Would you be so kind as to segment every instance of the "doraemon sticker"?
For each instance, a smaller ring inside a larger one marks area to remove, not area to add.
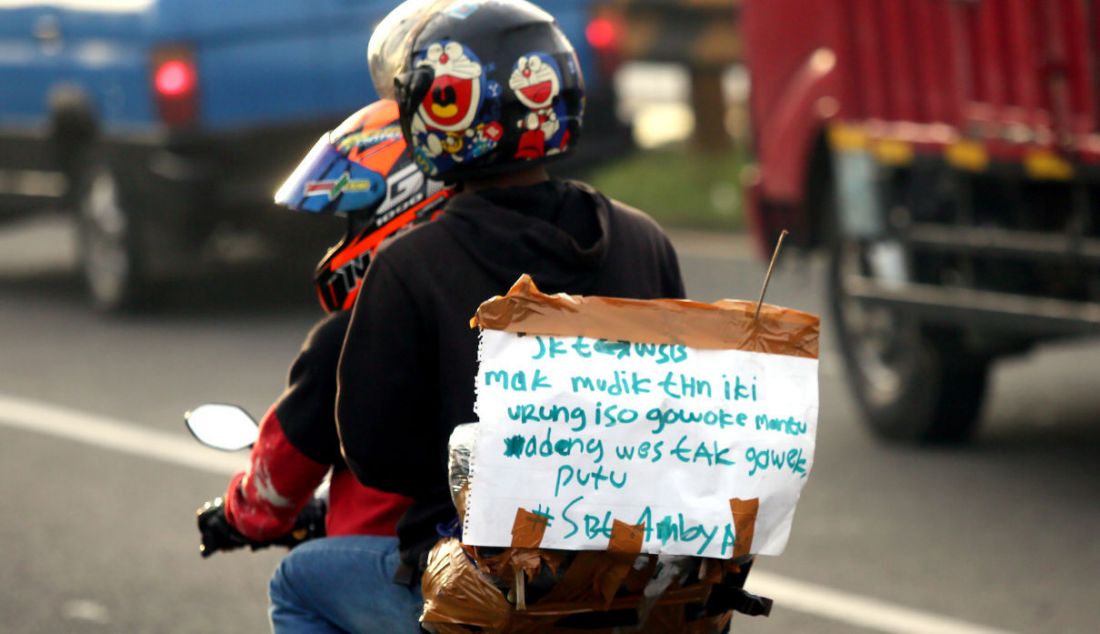
[[[416,159],[431,175],[448,166],[446,161],[456,163],[475,158],[494,149],[502,135],[502,128],[488,112],[482,112],[485,94],[498,89],[496,83],[487,81],[480,62],[470,49],[455,41],[442,41],[431,44],[416,62],[417,67],[430,67],[433,72],[432,84],[419,106],[411,124]]]
[[[569,133],[564,121],[565,109],[558,96],[561,90],[561,73],[558,65],[552,57],[544,53],[532,52],[520,57],[515,64],[509,79],[509,86],[520,103],[527,107],[528,111],[516,125],[522,130],[515,158],[533,159],[562,152],[568,147]]]

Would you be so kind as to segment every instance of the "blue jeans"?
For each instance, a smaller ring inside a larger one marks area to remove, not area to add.
[[[395,537],[363,536],[342,536],[312,540],[296,547],[279,563],[270,583],[269,594],[271,605],[269,611],[273,631],[277,634],[315,633],[394,634],[419,634],[418,621],[423,602],[419,584],[409,587],[394,584],[392,580],[399,563],[398,543]]]

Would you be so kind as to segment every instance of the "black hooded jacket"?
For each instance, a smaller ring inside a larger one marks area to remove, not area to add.
[[[458,194],[438,221],[422,225],[380,250],[369,268],[358,301],[354,308],[340,363],[337,417],[344,455],[353,472],[366,485],[413,497],[416,501],[397,526],[404,562],[414,566],[438,537],[437,526],[455,518],[447,481],[447,441],[454,425],[474,421],[474,386],[477,369],[478,334],[469,323],[480,302],[505,293],[523,273],[530,274],[541,291],[647,299],[684,297],[684,289],[676,254],[666,235],[647,215],[607,198],[585,184],[550,180],[540,185]]]

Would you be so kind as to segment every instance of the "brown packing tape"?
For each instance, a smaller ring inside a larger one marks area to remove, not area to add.
[[[471,553],[477,564],[478,569],[488,574],[507,580],[510,588],[516,592],[518,597],[525,597],[521,572],[531,581],[544,565],[554,574],[561,562],[561,555],[552,551],[538,549],[549,521],[547,517],[519,508],[515,517],[512,530],[512,546],[497,555],[482,557],[477,547],[469,547],[467,553]]]
[[[564,616],[608,610],[637,609],[641,597],[637,595],[617,597],[609,604],[592,600],[549,603],[543,601],[526,611],[514,611],[500,592],[465,556],[453,556],[463,550],[445,540],[435,547],[429,561],[429,573],[423,587],[425,600],[424,623],[440,634],[474,631],[504,634],[527,634],[562,633],[572,631],[555,625]],[[711,585],[698,583],[685,588],[672,588],[659,598],[654,612],[664,611],[668,614],[657,623],[681,623],[685,603],[705,603]],[[652,633],[680,631],[648,625],[640,631]],[[611,630],[589,630],[585,634],[609,634]],[[471,592],[470,585],[480,586],[483,591]],[[443,580],[452,585],[440,586],[437,580]],[[721,630],[691,629],[700,632]]]
[[[559,552],[540,549],[510,548],[496,555],[487,557],[483,556],[475,549],[473,557],[478,569],[487,574],[499,577],[509,581],[514,579],[514,570],[523,570],[532,580],[544,564],[554,575],[560,566],[562,558]]]
[[[442,623],[433,623],[431,631],[435,634],[470,634],[471,630],[469,627],[463,625]]]
[[[684,603],[706,604],[713,584],[708,582],[701,582],[682,588],[671,589],[664,594],[638,634],[663,634],[669,632],[703,634],[715,634],[726,631],[726,627],[732,618],[732,610],[712,616],[702,616],[695,620],[685,621]],[[685,597],[691,596],[691,600],[684,600],[679,603],[666,603],[667,599],[678,596]],[[688,594],[693,592],[693,596]]]
[[[631,561],[641,552],[644,543],[645,533],[645,524],[631,525],[616,519],[614,520],[607,550],[610,553],[629,556]]]
[[[639,568],[632,566],[631,570],[627,577],[623,583],[622,589],[627,592],[633,594],[638,594],[644,591],[645,586],[657,571],[658,556],[654,555],[648,555],[646,566]]]
[[[700,563],[699,579],[706,583],[715,584],[720,582],[724,573],[723,560],[711,559],[705,559]]]
[[[712,617],[705,617],[698,620],[686,623],[685,629],[681,631],[685,634],[710,634],[726,632],[733,615],[732,610]]]
[[[539,548],[548,524],[548,518],[518,507],[513,525],[511,548],[527,548],[532,549]]]
[[[591,600],[557,601],[548,601],[544,598],[525,613],[525,617],[548,616],[557,616],[596,611],[627,609],[635,609],[640,605],[642,597],[638,595],[615,597],[608,605],[602,602]],[[686,587],[668,590],[657,599],[654,605],[663,606],[680,606],[684,604],[705,602],[709,595],[711,588],[710,584],[697,583]]]
[[[744,500],[737,498],[732,498],[729,502],[734,523],[735,533],[735,542],[733,555],[734,559],[750,553],[755,529],[755,524],[759,509],[759,498]]]
[[[443,539],[431,550],[421,584],[424,601],[422,621],[432,623],[472,625],[498,631],[508,623],[512,609],[498,588],[471,564],[457,539]]]
[[[643,631],[656,632],[683,632],[685,628],[685,616],[683,606],[657,606],[648,614]]]
[[[597,603],[587,609],[606,609],[609,602],[626,582],[629,588],[642,588],[655,571],[655,558],[651,558],[646,567],[639,571],[634,570],[633,565],[643,546],[645,532],[644,525],[630,525],[615,519],[607,551],[582,551],[577,553],[568,568],[550,591],[534,606],[528,606],[529,613],[538,613],[544,610],[560,610],[571,604],[578,605]],[[635,608],[639,602],[636,598],[630,606]]]
[[[539,291],[529,276],[523,275],[504,296],[495,297],[481,304],[471,322],[471,327],[537,335],[568,336],[659,344],[680,344],[699,349],[731,349],[814,358],[818,358],[819,318],[813,314],[767,304],[762,306],[759,319],[754,319],[757,303],[743,300],[723,300],[710,304],[686,300],[643,300],[559,294],[549,296]]]
[[[607,608],[633,569],[633,565],[643,546],[645,531],[645,524],[632,525],[614,519],[604,565],[596,573],[594,585]]]
[[[536,605],[562,604],[576,602],[591,602],[596,600],[593,581],[596,572],[601,566],[603,560],[607,558],[607,553],[599,551],[582,551],[577,553],[568,567],[557,581],[552,589]]]

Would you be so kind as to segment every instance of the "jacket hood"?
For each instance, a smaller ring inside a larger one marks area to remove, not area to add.
[[[589,288],[607,253],[611,200],[585,184],[566,181],[549,181],[538,185],[489,191],[482,193],[460,193],[450,201],[440,221],[482,268],[504,287],[510,286],[523,273],[531,274],[539,288],[552,293],[568,289],[573,293]]]

